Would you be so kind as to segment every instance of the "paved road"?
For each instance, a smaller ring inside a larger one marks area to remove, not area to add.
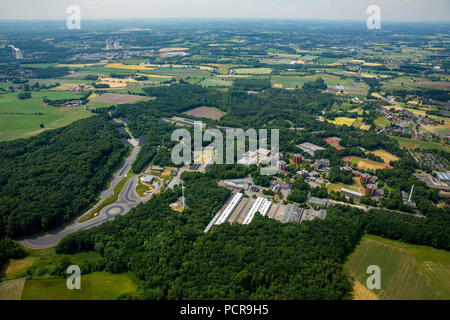
[[[38,249],[49,248],[57,245],[62,238],[70,234],[75,232],[92,228],[98,226],[107,221],[114,219],[116,216],[125,214],[140,203],[148,201],[152,195],[142,198],[138,195],[135,190],[138,183],[138,176],[134,176],[127,181],[121,191],[116,202],[102,209],[99,215],[81,223],[77,222],[82,218],[100,205],[114,193],[114,188],[120,181],[126,177],[131,168],[131,165],[136,158],[141,148],[137,146],[132,151],[125,161],[124,165],[117,171],[112,180],[110,187],[100,194],[100,201],[93,207],[69,225],[62,230],[53,234],[26,239],[21,241],[25,246],[34,249]],[[159,186],[155,192],[159,192],[162,185],[162,180],[160,180]]]
[[[328,203],[334,205],[341,205],[354,207],[363,210],[367,212],[368,211],[372,209],[376,210],[380,210],[389,211],[394,213],[405,214],[403,215],[414,216],[420,218],[426,218],[426,216],[421,215],[417,213],[415,214],[403,212],[398,210],[394,210],[381,207],[375,207],[367,205],[349,204],[351,203],[336,201],[337,200],[327,199]]]

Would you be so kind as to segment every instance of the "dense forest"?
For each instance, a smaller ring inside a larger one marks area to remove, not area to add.
[[[100,117],[93,117],[77,121],[66,127],[45,132],[35,137],[0,143],[0,161],[2,165],[0,171],[0,238],[6,235],[12,237],[32,234],[57,227],[82,213],[88,206],[94,202],[99,192],[105,188],[114,171],[119,167],[128,149],[119,141],[120,135],[114,126]]]
[[[20,245],[13,241],[9,239],[0,239],[0,270],[3,270],[3,266],[10,260],[8,259],[19,259],[23,258],[28,255],[27,254],[26,252]]]
[[[438,215],[430,215],[426,219],[377,210],[367,213],[351,207],[329,207],[326,219],[284,224],[257,214],[250,225],[224,224],[216,227],[205,235],[203,229],[229,194],[228,190],[218,186],[214,179],[199,173],[185,173],[187,209],[182,213],[172,211],[169,206],[180,194],[180,189],[170,190],[135,208],[128,214],[97,228],[73,234],[63,239],[57,247],[57,253],[72,253],[95,250],[102,255],[102,260],[85,268],[119,273],[130,270],[138,276],[143,288],[142,294],[134,298],[156,299],[350,299],[351,287],[343,267],[345,259],[358,243],[365,231],[388,238],[448,249],[450,229],[449,214],[443,211]],[[297,190],[305,189],[300,182]]]

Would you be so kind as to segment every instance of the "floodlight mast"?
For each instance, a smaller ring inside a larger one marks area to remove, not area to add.
[[[185,206],[185,198],[184,194],[185,186],[182,186],[182,208],[184,212]]]
[[[414,188],[414,185],[412,185],[412,186],[409,197],[408,201],[411,202],[411,200]]]

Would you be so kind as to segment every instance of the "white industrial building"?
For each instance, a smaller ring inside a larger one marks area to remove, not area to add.
[[[17,48],[12,45],[8,45],[12,50],[12,55],[14,58],[14,59],[18,60],[23,59],[23,56],[20,49]]]
[[[253,219],[256,213],[256,212],[260,212],[261,215],[266,216],[272,204],[272,202],[268,200],[261,197],[258,197],[250,209],[249,212],[243,222],[243,224],[249,224]]]
[[[226,222],[240,202],[244,194],[240,193],[236,193],[230,202],[220,215],[214,224],[219,225],[225,222]]]

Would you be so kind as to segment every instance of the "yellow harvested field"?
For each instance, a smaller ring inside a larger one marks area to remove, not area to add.
[[[336,120],[327,120],[327,121],[336,125],[344,125],[351,126],[356,119],[352,118],[344,117],[338,117],[334,119]]]
[[[360,60],[354,59],[349,62],[356,63],[365,63],[365,60]]]
[[[171,79],[174,77],[172,76],[161,75],[145,74],[137,73],[137,75],[146,76],[144,77],[153,78],[164,78]]]
[[[105,82],[100,82],[100,84],[107,84],[111,87],[109,88],[124,88],[126,87],[126,83],[121,83]]]
[[[382,66],[382,64],[378,63],[373,63],[367,62],[362,64],[364,65],[362,66],[371,66],[375,67],[378,66]]]
[[[304,61],[299,59],[299,60],[296,61],[296,64],[303,64],[304,66],[305,62]]]
[[[21,272],[32,266],[35,260],[31,257],[27,257],[27,258],[17,260],[13,259],[11,259],[5,271],[5,275],[8,276]]]
[[[362,113],[362,109],[360,108],[352,108],[354,109],[349,109],[348,112],[352,113],[356,113],[358,114]]]
[[[21,278],[12,280],[6,281],[4,281],[0,283],[0,300],[21,300],[22,294],[26,279],[24,278]]]
[[[121,63],[110,63],[104,66],[107,68],[125,69],[132,70],[153,70],[156,68],[143,65],[125,65]]]
[[[361,130],[370,130],[370,125],[364,124],[363,123],[360,127]]]
[[[125,79],[109,78],[101,78],[98,80],[107,82],[126,83],[138,83],[138,81],[130,78],[129,79]]]
[[[353,281],[352,286],[353,284],[353,290],[352,297],[353,295],[353,300],[380,300],[380,299],[377,294],[376,294],[358,281]]]
[[[390,161],[398,161],[400,158],[384,150],[377,150],[373,152],[370,152],[383,159],[384,163],[389,164]]]
[[[373,170],[384,169],[384,167],[379,165],[374,164],[370,162],[365,161],[361,161],[359,162],[358,163],[358,168],[364,170]]]
[[[392,105],[388,106],[382,106],[388,110],[394,109],[395,110],[403,110],[404,108],[398,105]]]
[[[183,112],[183,114],[190,115],[195,117],[212,119],[215,120],[220,120],[224,115],[225,117],[226,113],[214,107],[209,107],[203,106],[201,107],[197,107],[193,109]]]
[[[342,159],[346,162],[350,161],[351,165],[354,166],[356,165],[359,169],[366,170],[372,170],[383,169],[392,168],[387,164],[386,164],[370,160],[357,157],[345,157]]]
[[[275,83],[273,84],[272,85],[273,88],[278,88],[282,89],[283,88],[283,84]]]
[[[67,90],[71,88],[77,87],[78,86],[77,84],[69,83],[63,83],[65,84],[61,84],[60,86],[49,89],[52,91],[56,91]]]
[[[263,67],[259,68],[240,68],[234,69],[234,72],[238,74],[247,74],[256,75],[269,74],[273,71],[272,70],[271,68],[266,68]]]
[[[199,66],[197,67],[201,70],[214,71],[215,69],[213,67],[203,66]]]
[[[163,172],[161,174],[162,177],[167,177],[171,175],[171,172],[172,170],[168,168],[165,168]]]
[[[189,48],[177,47],[170,47],[166,48],[163,48],[158,51],[163,53],[167,52],[182,51],[184,51],[189,50]]]
[[[382,99],[383,97],[378,93],[371,93],[372,96],[377,98]]]

